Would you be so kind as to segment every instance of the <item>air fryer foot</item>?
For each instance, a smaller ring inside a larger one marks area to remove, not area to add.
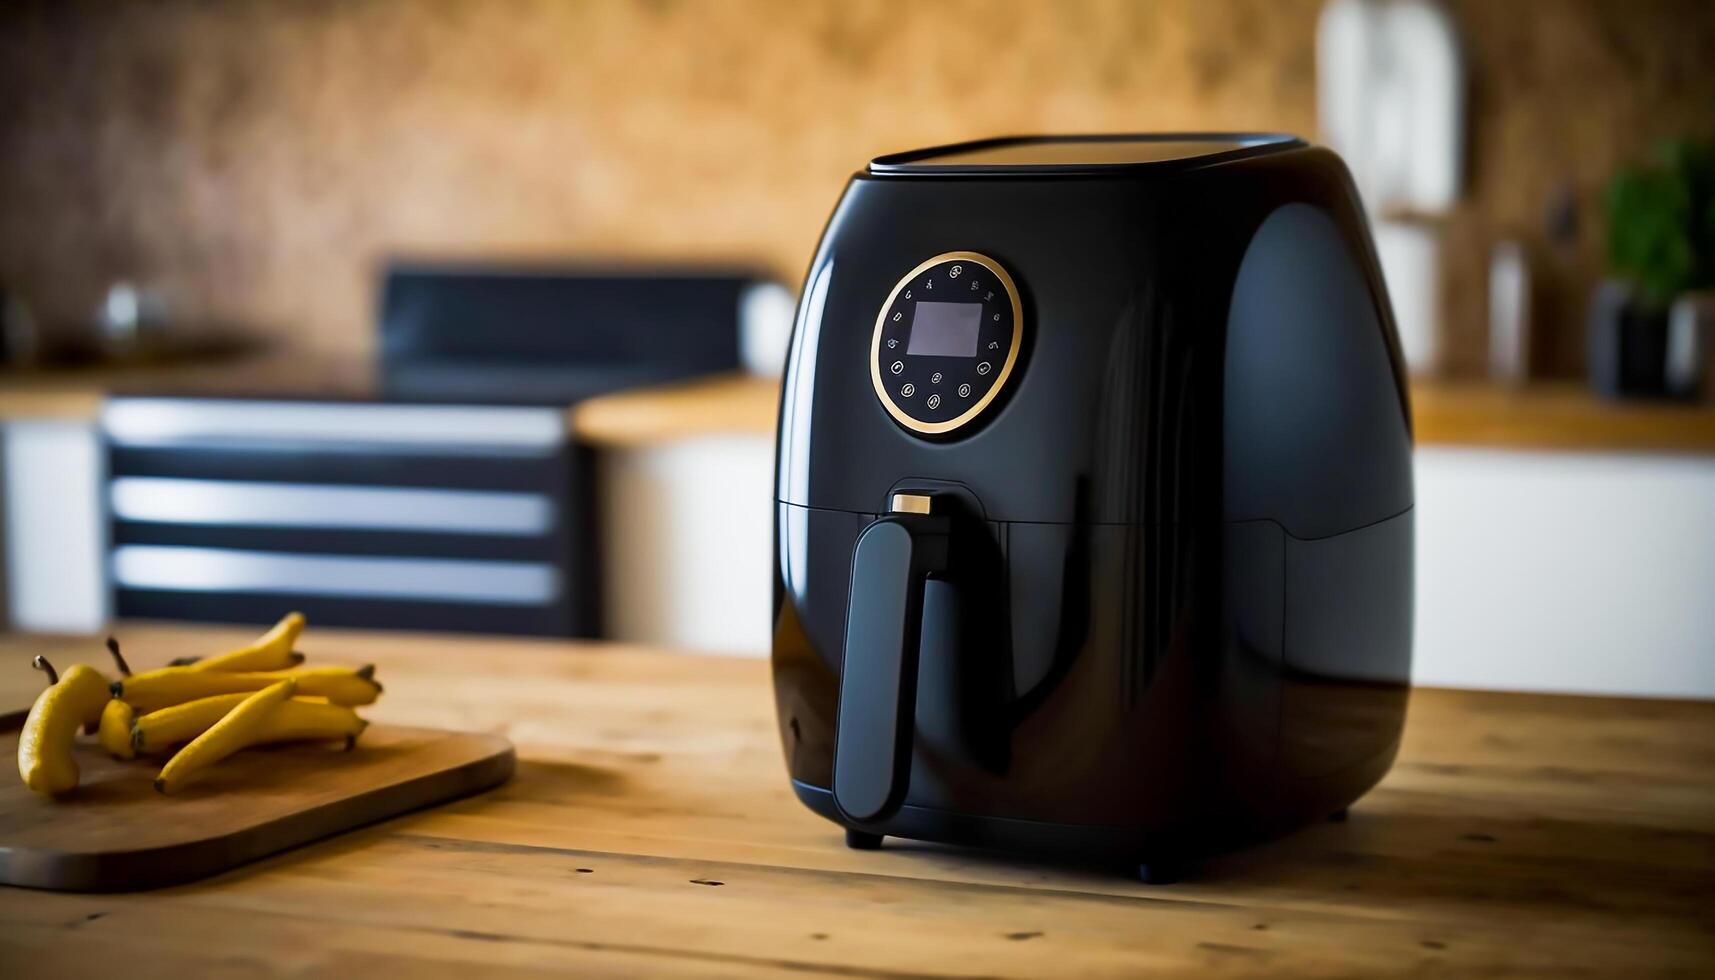
[[[1182,864],[1172,861],[1154,861],[1137,864],[1137,876],[1142,883],[1150,885],[1164,885],[1176,883],[1181,879],[1184,869]]]
[[[1349,809],[1343,807],[1329,815],[1327,819],[1330,822],[1339,823],[1343,823],[1347,821],[1349,814]]]
[[[875,834],[847,828],[845,832],[847,848],[859,850],[878,850],[882,845],[883,835]]]

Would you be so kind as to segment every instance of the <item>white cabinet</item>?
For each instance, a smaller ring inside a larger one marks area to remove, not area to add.
[[[1414,674],[1417,683],[1464,687],[1715,698],[1715,458],[1689,455],[1504,451],[1427,447],[1417,452],[1417,591]]]
[[[764,655],[770,646],[771,561],[774,442],[770,435],[722,435],[695,437],[633,447],[602,449],[598,463],[605,633],[618,640],[711,652]]]
[[[101,630],[108,617],[108,591],[104,572],[105,524],[101,495],[104,461],[94,424],[76,420],[24,419],[0,424],[0,475],[3,479],[5,566],[5,612],[9,629],[32,632],[92,633]]]

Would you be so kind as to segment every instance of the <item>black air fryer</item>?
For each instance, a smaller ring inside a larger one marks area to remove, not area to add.
[[[876,847],[884,835],[1014,849],[1073,852],[1138,863],[1147,879],[1196,856],[1342,812],[1384,775],[1397,751],[1407,700],[1412,614],[1413,512],[1410,415],[1396,333],[1355,187],[1336,155],[1288,136],[1204,134],[1000,139],[881,157],[849,182],[808,273],[787,367],[779,426],[773,664],[780,728],[793,787],[806,806],[846,828],[850,847]]]

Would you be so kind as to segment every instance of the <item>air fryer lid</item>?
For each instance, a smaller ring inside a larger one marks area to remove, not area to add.
[[[877,157],[868,167],[871,175],[934,175],[1082,174],[1145,170],[1168,170],[1207,165],[1305,146],[1297,137],[1277,134],[1199,133],[1195,134],[1095,135],[997,138],[942,146]]]

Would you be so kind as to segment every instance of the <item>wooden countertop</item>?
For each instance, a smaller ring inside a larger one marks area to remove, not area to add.
[[[1540,382],[1517,389],[1479,382],[1414,381],[1411,390],[1416,439],[1419,445],[1456,445],[1520,449],[1648,451],[1715,453],[1715,405],[1649,401],[1619,401],[1603,399],[1576,382]]]
[[[572,425],[579,438],[598,447],[617,448],[645,446],[696,437],[727,435],[760,435],[774,439],[781,389],[777,379],[732,374],[702,380],[641,389],[593,398],[572,407]]]
[[[219,358],[188,358],[28,370],[0,369],[0,421],[37,420],[94,421],[106,396],[114,391],[169,392],[177,394],[253,392],[265,397],[298,392],[362,393],[373,387],[371,366],[366,361],[284,352],[239,352]]]
[[[1479,382],[1419,380],[1411,384],[1417,444],[1522,449],[1686,452],[1715,455],[1715,405],[1603,400],[1577,382],[1543,382],[1515,389]],[[705,436],[746,435],[772,437],[777,420],[779,380],[732,374],[594,397],[570,408],[570,425],[580,439],[601,448],[634,448]],[[276,387],[297,377],[307,384],[362,373],[358,364],[275,355],[222,366],[188,364],[115,370],[90,369],[32,374],[0,373],[0,421],[27,418],[94,419],[105,392],[116,387],[179,386],[229,377],[267,377]]]
[[[1715,453],[1715,406],[1654,402],[1605,401],[1574,382],[1544,382],[1516,389],[1484,383],[1421,380],[1411,383],[1417,444],[1520,449],[1645,451]],[[593,399],[573,411],[577,432],[599,446],[640,446],[700,435],[740,432],[773,436],[780,393],[777,380],[751,377],[728,377]]]
[[[37,371],[6,370],[0,373],[0,422],[27,420],[91,421],[97,418],[105,393],[127,376],[126,372],[90,368]]]
[[[1400,761],[1344,824],[1327,824],[1210,862],[1193,881],[1150,888],[1111,871],[892,841],[880,852],[849,852],[836,828],[802,809],[787,788],[765,662],[541,641],[325,632],[311,629],[302,646],[316,659],[377,663],[388,693],[370,713],[379,720],[506,732],[519,747],[519,774],[501,790],[321,842],[205,882],[139,895],[72,895],[0,889],[0,975],[90,975],[116,967],[124,976],[530,974],[911,977],[1130,975],[1159,969],[1206,975],[1372,975],[1389,972],[1585,975],[1707,974],[1715,961],[1715,704],[1422,690],[1415,693]],[[65,662],[100,650],[96,641],[0,638],[0,698],[29,698],[41,681],[25,664],[36,651]],[[148,664],[237,642],[243,632],[129,625],[120,631],[132,660]]]

